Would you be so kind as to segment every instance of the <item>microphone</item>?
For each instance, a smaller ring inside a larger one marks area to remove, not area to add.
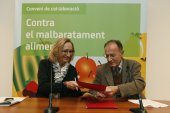
[[[52,107],[52,101],[54,97],[54,94],[51,92],[53,92],[52,87],[52,65],[51,63],[51,68],[50,81],[50,88],[49,101],[49,105],[44,111],[44,113],[55,113],[59,111],[59,107]]]
[[[130,108],[129,110],[134,113],[147,113],[146,109],[144,109],[144,108],[141,95],[140,96],[139,90],[137,86],[136,82],[133,76],[131,76],[130,70],[128,65],[127,68],[128,76],[132,78],[134,82],[135,86],[137,90],[138,97],[140,106],[139,108]]]

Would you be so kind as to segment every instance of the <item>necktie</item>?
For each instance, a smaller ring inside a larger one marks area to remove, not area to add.
[[[113,75],[113,81],[115,86],[121,84],[122,78],[120,71],[120,68],[119,67],[115,67],[115,69],[114,67],[112,71]]]
[[[116,67],[112,69],[113,75],[119,75],[120,73],[120,68],[118,67]]]

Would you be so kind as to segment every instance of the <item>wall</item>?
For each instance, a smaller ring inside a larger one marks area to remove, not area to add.
[[[146,81],[147,83],[146,92],[147,98],[156,99],[170,100],[170,89],[169,91],[170,83],[170,70],[169,66],[170,62],[170,36],[170,0],[148,0],[148,30],[147,28],[148,34],[148,38],[147,57],[147,65],[146,63],[147,68],[146,71],[147,71],[146,75],[147,79]]]
[[[146,94],[147,98],[153,99],[157,99],[170,100],[170,91],[168,90],[170,85],[170,71],[168,71],[170,62],[170,43],[169,45],[170,40],[169,35],[170,37],[170,27],[169,29],[170,23],[170,1],[168,0],[148,0],[148,37],[147,58],[146,81],[147,85],[146,90]],[[0,96],[11,96],[12,82],[12,70],[13,60],[13,48],[14,26],[14,12],[15,0],[1,0],[0,7],[0,61]]]
[[[12,90],[12,76],[13,58],[13,46],[14,28],[14,12],[15,0],[1,0],[0,7],[0,73],[0,96],[11,96]]]

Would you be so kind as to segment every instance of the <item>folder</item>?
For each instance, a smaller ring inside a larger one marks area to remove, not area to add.
[[[117,109],[118,107],[114,101],[113,99],[107,99],[97,100],[91,99],[87,99],[86,102],[86,108],[91,109]]]
[[[97,84],[88,83],[77,81],[78,85],[84,88],[86,88],[99,91],[105,91],[106,87],[105,85],[101,85]]]

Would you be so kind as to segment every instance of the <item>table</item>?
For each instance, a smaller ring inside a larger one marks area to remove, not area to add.
[[[85,100],[83,100],[80,98],[63,98],[56,100],[54,98],[53,102],[53,106],[59,106],[60,109],[58,113],[114,113],[131,113],[129,110],[129,108],[138,107],[138,105],[131,103],[127,101],[116,101],[116,105],[117,104],[119,108],[117,109],[86,109]],[[26,98],[25,100],[20,103],[10,106],[6,106],[2,107],[1,105],[0,109],[0,113],[44,113],[44,109],[48,106],[48,99],[46,98]],[[170,106],[163,108],[146,108],[148,112],[149,113],[170,113]],[[169,105],[170,105],[170,101],[158,101]]]

